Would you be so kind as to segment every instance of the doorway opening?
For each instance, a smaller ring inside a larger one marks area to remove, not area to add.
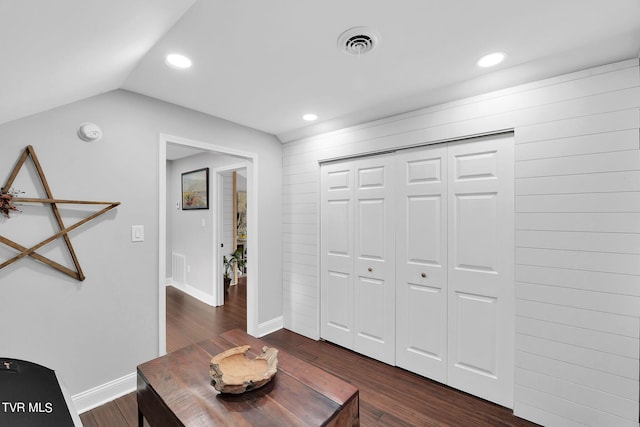
[[[254,335],[258,329],[257,300],[258,278],[257,223],[257,195],[258,185],[256,180],[258,159],[256,154],[213,144],[160,133],[159,141],[158,172],[158,201],[159,224],[158,237],[158,280],[159,324],[158,351],[160,355],[166,354],[166,295],[165,291],[168,260],[167,249],[168,245],[167,224],[167,211],[175,195],[168,196],[167,173],[168,147],[171,154],[176,150],[184,151],[189,155],[200,153],[218,155],[234,159],[233,162],[213,167],[211,175],[211,194],[210,209],[213,209],[213,237],[210,245],[211,275],[214,279],[211,290],[212,300],[210,305],[222,305],[224,301],[224,287],[222,257],[229,248],[219,246],[223,244],[221,222],[221,197],[222,177],[225,172],[231,170],[246,170],[246,235],[252,237],[246,239],[244,251],[251,254],[250,274],[246,274],[247,333]]]
[[[230,286],[241,284],[246,285],[249,261],[248,256],[247,209],[247,167],[238,168],[234,165],[217,168],[218,195],[218,213],[217,220],[220,239],[218,265],[223,265],[224,289],[224,296],[219,297],[220,304],[224,304]]]

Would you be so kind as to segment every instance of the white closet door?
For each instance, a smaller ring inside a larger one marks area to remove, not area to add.
[[[448,206],[449,239],[448,254],[449,271],[448,326],[449,331],[448,346],[448,385],[510,408],[513,407],[514,321],[514,194],[513,135],[498,135],[467,142],[449,143],[448,188]]]
[[[393,155],[381,155],[354,161],[355,188],[354,219],[354,300],[354,350],[381,361],[391,364],[395,364],[395,243],[393,190],[395,182]]]
[[[353,240],[354,236],[353,227],[353,186],[354,180],[353,167],[351,163],[324,164],[321,168],[322,208],[321,215],[321,263],[322,267],[321,280],[321,336],[325,339],[350,349],[353,349],[353,309],[354,305],[353,282]]]
[[[419,149],[398,152],[396,156],[396,212],[397,224],[396,229],[397,285],[396,365],[443,383],[447,381],[447,168],[447,146],[443,144]]]

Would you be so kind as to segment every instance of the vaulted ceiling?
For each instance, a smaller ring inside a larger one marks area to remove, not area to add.
[[[121,88],[164,100],[277,135],[283,142],[403,112],[606,63],[637,57],[640,51],[640,0],[396,0],[329,0],[317,1],[295,0],[1,0],[0,13],[0,124],[108,91]],[[346,29],[365,25],[381,36],[374,50],[364,55],[348,55],[338,47],[338,38]],[[182,72],[165,66],[165,55],[174,51],[189,56],[194,65]],[[495,51],[507,52],[506,61],[492,69],[479,69],[475,63],[480,56]],[[300,117],[309,111],[318,115],[318,120],[310,125]]]

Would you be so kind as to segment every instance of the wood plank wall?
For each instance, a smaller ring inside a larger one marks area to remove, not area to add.
[[[373,122],[367,124],[289,143],[284,146],[283,207],[284,311],[285,327],[317,340],[319,332],[319,161],[451,140],[509,129],[515,130],[516,216],[516,306],[515,415],[546,425],[607,425],[638,426],[640,390],[640,75],[638,59],[632,59]]]

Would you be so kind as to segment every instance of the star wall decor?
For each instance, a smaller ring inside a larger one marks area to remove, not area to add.
[[[114,208],[121,202],[107,202],[55,199],[52,194],[39,161],[32,146],[28,146],[20,157],[6,183],[0,191],[0,195],[7,200],[7,206],[11,206],[11,203],[36,203],[49,204],[55,217],[59,230],[49,237],[33,246],[28,248],[0,235],[0,242],[18,251],[17,255],[0,264],[0,270],[27,256],[45,264],[82,282],[85,278],[70,240],[68,233]],[[14,197],[10,192],[14,181],[24,163],[30,156],[42,183],[47,198],[30,198]],[[107,206],[70,226],[65,227],[57,206],[59,204],[106,205]],[[36,251],[59,238],[63,239],[74,264],[75,270],[71,269],[37,253]],[[8,217],[8,210],[6,216]]]

